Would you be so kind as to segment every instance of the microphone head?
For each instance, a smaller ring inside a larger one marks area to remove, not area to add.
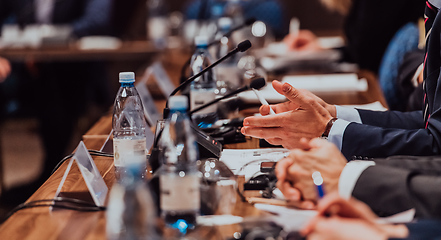
[[[237,45],[237,47],[238,51],[243,52],[247,51],[250,47],[251,48],[252,45],[250,41],[248,40],[246,40],[242,42]]]
[[[254,17],[250,17],[252,18],[247,18],[249,19],[245,20],[245,26],[248,26],[254,23],[257,19]]]
[[[259,89],[265,86],[266,84],[266,80],[263,78],[258,78],[256,79],[255,79],[251,82],[250,87],[251,88],[258,90]]]

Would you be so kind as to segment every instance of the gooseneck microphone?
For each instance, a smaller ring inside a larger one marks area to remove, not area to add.
[[[191,116],[192,114],[199,111],[216,103],[222,100],[230,97],[240,93],[251,89],[255,89],[257,90],[265,86],[266,84],[266,82],[264,78],[258,78],[254,80],[250,83],[250,84],[240,88],[222,97],[216,99],[210,102],[192,110],[188,113],[191,118]]]
[[[250,41],[249,40],[245,40],[237,45],[237,47],[221,58],[215,62],[198,73],[189,78],[178,86],[170,95],[169,97],[173,96],[179,91],[185,87],[194,80],[202,75],[209,70],[213,68],[223,61],[239,52],[244,52],[248,50],[252,45]],[[167,100],[166,107],[167,109],[168,107],[168,102]]]

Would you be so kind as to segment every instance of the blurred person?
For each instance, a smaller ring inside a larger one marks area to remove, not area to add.
[[[47,179],[58,162],[68,153],[73,150],[68,148],[73,136],[79,117],[86,112],[87,108],[94,102],[102,112],[107,110],[112,100],[110,96],[107,78],[107,66],[105,62],[93,61],[74,62],[66,60],[58,62],[37,62],[29,61],[24,64],[13,63],[13,73],[19,83],[18,95],[25,91],[23,105],[30,105],[29,109],[38,117],[45,155],[43,169],[39,178],[32,183],[21,187],[10,189],[2,196],[2,200],[14,204],[24,201]],[[74,39],[90,35],[105,35],[109,33],[111,16],[112,0],[66,0],[60,1],[52,0],[0,0],[0,24],[5,22],[18,24],[23,27],[30,24],[41,24],[68,25],[72,27],[72,32]]]
[[[340,13],[345,16],[344,30],[346,41],[346,46],[340,49],[342,53],[342,60],[344,61],[357,63],[360,68],[369,70],[377,74],[384,53],[390,41],[398,30],[407,23],[412,22],[416,23],[418,19],[423,17],[425,0],[388,0],[384,1],[376,0],[321,0],[322,3],[332,10]],[[300,30],[298,35],[289,35],[283,40],[292,50],[322,50],[315,35],[310,30]]]
[[[441,230],[439,226],[441,223],[439,220],[424,220],[403,224],[387,224],[381,223],[381,219],[377,218],[373,212],[364,204],[352,198],[348,200],[340,198],[337,194],[331,194],[323,199],[319,202],[317,215],[302,229],[301,234],[305,236],[309,240],[314,240],[318,239],[322,240],[333,239],[345,240],[380,239],[402,239],[413,240],[422,239],[427,240],[436,239],[440,239],[441,235]]]
[[[286,35],[288,31],[284,17],[283,4],[280,0],[248,0],[246,1],[237,1],[242,8],[244,20],[254,18],[265,23],[272,30],[275,37],[280,38]],[[207,20],[224,16],[225,6],[228,4],[229,0],[210,0],[206,1],[194,0],[190,2],[186,8],[185,14],[187,19]],[[222,9],[219,16],[213,16],[216,14],[214,8],[216,5]]]
[[[8,60],[0,57],[0,82],[3,82],[10,73],[11,69],[11,68],[10,64]]]
[[[323,187],[326,194],[338,193],[341,198],[348,199],[353,197],[365,203],[378,215],[384,217],[410,210],[411,217],[420,218],[441,218],[441,207],[439,203],[441,199],[441,190],[437,187],[441,181],[441,157],[421,157],[401,156],[365,161],[352,161],[348,162],[334,145],[322,139],[317,138],[310,141],[302,140],[302,149],[296,149],[291,151],[288,157],[278,162],[276,166],[277,186],[289,201],[300,202],[299,206],[306,208],[313,208],[319,199],[316,186],[313,182],[312,173],[319,171],[323,179]]]

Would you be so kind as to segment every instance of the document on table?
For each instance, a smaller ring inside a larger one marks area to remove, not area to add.
[[[236,175],[245,175],[246,178],[260,171],[260,163],[265,161],[266,162],[276,162],[285,157],[289,155],[289,150],[282,148],[267,148],[263,149],[224,149],[221,156],[220,161],[224,162],[233,172]]]
[[[314,93],[321,92],[319,93],[338,92],[366,91],[368,88],[367,81],[364,79],[358,79],[358,76],[355,74],[349,73],[351,74],[331,74],[309,75],[305,75],[287,76],[283,77],[282,82],[286,82],[290,84],[295,88],[304,89],[308,90]]]
[[[304,228],[309,221],[313,217],[318,213],[314,210],[307,210],[295,209],[281,206],[277,206],[268,204],[255,204],[254,206],[258,209],[272,213],[278,216],[274,216],[268,217],[268,219],[283,227],[284,230],[289,232],[292,231],[298,231]]]
[[[314,93],[321,94],[347,92],[356,92],[365,91],[369,88],[366,79],[358,79],[357,74],[320,74],[318,75],[300,75],[286,76],[282,78],[282,83],[286,82],[299,89],[305,89]],[[269,82],[265,87],[259,90],[259,94],[271,104],[283,102],[287,100],[284,95],[279,94],[272,86]],[[245,91],[238,95],[240,99],[247,103],[259,103],[258,99],[252,91]]]

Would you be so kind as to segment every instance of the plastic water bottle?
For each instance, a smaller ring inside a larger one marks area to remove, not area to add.
[[[115,167],[115,174],[118,181],[123,177],[128,167],[134,165],[145,170],[139,172],[144,176],[147,165],[146,156],[146,137],[145,133],[146,127],[146,122],[142,103],[139,95],[135,87],[134,88],[135,77],[133,72],[121,72],[119,75],[119,81],[121,85],[116,97],[114,105],[112,122],[113,128],[114,163]]]
[[[148,186],[139,175],[139,172],[143,170],[133,166],[128,168],[121,183],[116,183],[114,184],[110,193],[108,207],[106,213],[106,229],[108,240],[155,240],[159,238],[155,228],[156,220],[156,209]]]
[[[170,36],[170,28],[169,19],[167,15],[167,10],[165,4],[163,0],[147,0],[147,10],[148,18],[146,23],[147,27],[148,39],[152,39],[156,47],[161,49],[166,47],[167,43],[167,37]]]
[[[193,81],[190,86],[190,99],[191,109],[194,109],[203,105],[215,99],[216,95],[216,78],[215,71],[211,69],[198,78]],[[195,39],[196,51],[191,58],[190,71],[192,76],[198,73],[208,66],[212,63],[211,56],[208,51],[208,37],[204,36],[197,36]],[[193,119],[198,126],[202,128],[211,126],[217,119],[217,107],[215,104],[193,114]]]
[[[218,19],[218,32],[216,35],[216,39],[220,39],[220,43],[218,49],[216,53],[216,56],[218,59],[226,55],[229,51],[233,49],[234,44],[232,41],[232,39],[224,35],[230,31],[233,23],[232,19],[228,17],[223,17]],[[236,61],[234,57],[230,57],[232,58],[226,60],[226,62],[234,62]]]
[[[170,116],[165,125],[161,139],[161,143],[164,152],[163,157],[163,168],[160,177],[160,206],[165,223],[170,226],[174,227],[185,233],[187,229],[195,226],[197,217],[200,211],[200,175],[196,163],[198,159],[198,153],[196,139],[190,127],[190,120],[186,112],[187,110],[188,100],[186,96],[174,96],[169,99]]]

